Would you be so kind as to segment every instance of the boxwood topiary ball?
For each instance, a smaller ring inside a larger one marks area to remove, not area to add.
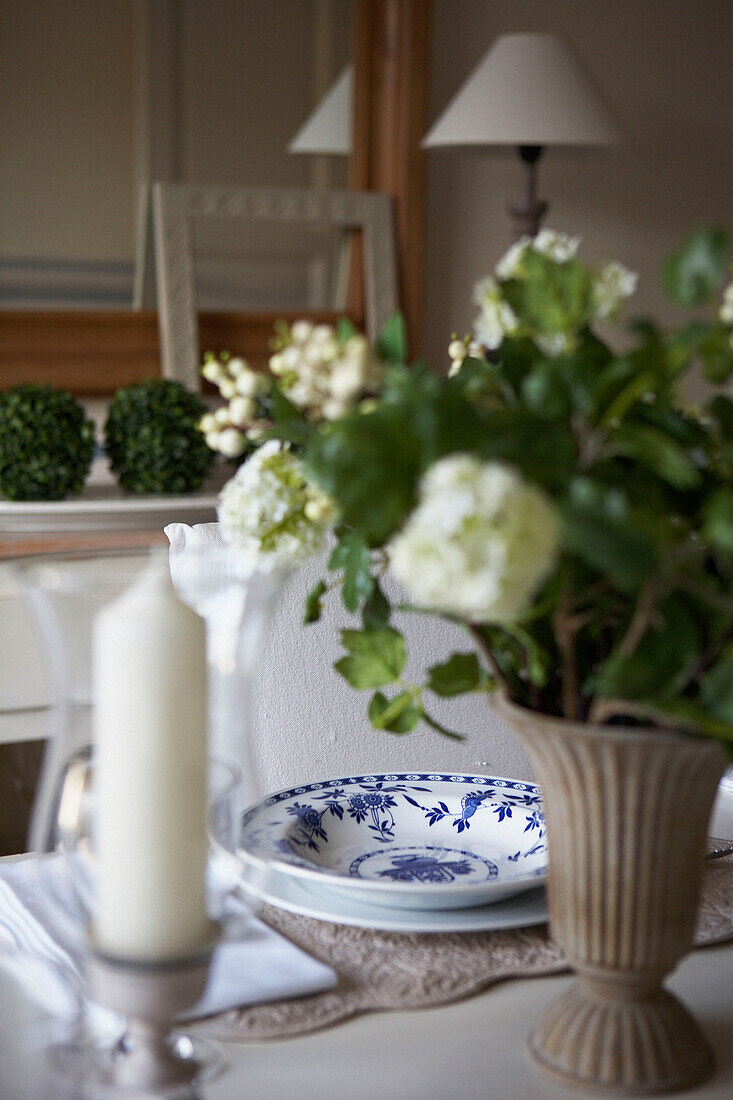
[[[181,383],[160,379],[152,379],[118,390],[111,403],[105,427],[105,447],[111,466],[123,488],[129,492],[170,494],[190,492],[199,488],[216,458],[197,426],[206,409],[199,398],[185,390]]]
[[[81,492],[93,458],[95,428],[92,420],[86,418],[83,407],[67,392],[49,385],[25,384],[0,393],[0,495],[12,501],[54,501]]]

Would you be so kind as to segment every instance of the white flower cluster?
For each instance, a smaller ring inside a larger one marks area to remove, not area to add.
[[[217,386],[221,395],[229,403],[214,412],[204,414],[198,425],[211,449],[217,451],[230,458],[235,458],[243,453],[247,445],[248,435],[257,421],[257,396],[266,392],[269,384],[267,378],[251,369],[244,358],[208,355],[201,371],[203,377]]]
[[[366,393],[376,393],[382,381],[382,367],[365,336],[355,334],[342,341],[333,327],[325,324],[313,325],[310,321],[302,320],[294,323],[284,337],[285,345],[272,356],[269,363],[271,372],[278,378],[280,387],[292,404],[314,419],[334,419],[342,415]]]
[[[511,307],[503,297],[500,285],[493,277],[487,276],[475,285],[473,298],[474,302],[479,308],[479,313],[474,322],[474,332],[477,341],[488,350],[495,350],[500,346],[506,336],[515,333],[518,328],[518,320]]]
[[[534,249],[558,263],[564,263],[575,255],[580,243],[578,238],[572,238],[562,233],[543,228],[534,238],[527,236],[523,237],[511,246],[495,267],[495,277],[489,276],[477,283],[474,290],[474,302],[479,308],[479,313],[474,322],[474,331],[476,339],[482,346],[490,350],[498,349],[505,337],[517,333],[519,326],[518,320],[510,305],[504,298],[501,286],[502,281],[523,277],[522,263],[529,249]],[[553,345],[549,343],[547,348],[543,348],[546,354],[557,354],[566,349],[565,346],[554,352],[550,350]]]
[[[510,247],[496,265],[495,270],[496,277],[502,281],[522,276],[522,262],[529,248],[544,255],[557,263],[563,263],[576,256],[580,243],[580,237],[571,237],[557,230],[541,229],[534,238],[524,236],[514,243]]]
[[[247,459],[221,491],[218,507],[218,518],[227,541],[251,554],[260,569],[267,572],[294,568],[323,548],[326,533],[334,512],[331,500],[319,489],[307,482],[301,460],[279,441],[267,441]]]
[[[559,524],[553,505],[541,490],[525,482],[515,470],[497,462],[485,462],[467,454],[455,454],[436,462],[422,479],[419,503],[389,547],[393,572],[415,600],[424,607],[456,615],[476,623],[510,623],[519,618],[553,568],[559,547]]]
[[[635,292],[638,281],[638,274],[631,271],[618,262],[613,261],[606,264],[599,272],[594,283],[593,292],[594,296],[595,316],[596,320],[611,320],[616,317],[624,301]]]
[[[580,239],[554,230],[543,229],[533,238],[525,236],[513,244],[495,266],[495,276],[488,276],[475,285],[474,300],[480,309],[474,323],[474,339],[484,348],[491,350],[498,348],[506,337],[524,332],[516,315],[504,296],[502,284],[510,279],[526,279],[524,261],[530,249],[547,257],[556,263],[563,264],[574,258],[580,245]],[[602,321],[615,319],[624,300],[634,293],[639,277],[618,262],[609,262],[596,274],[593,285],[593,319]],[[576,344],[574,333],[560,331],[555,333],[526,332],[546,356],[554,357],[571,352]],[[475,354],[459,348],[459,341],[452,341],[449,350],[452,361],[451,374],[457,373],[467,354]]]
[[[451,365],[449,369],[449,376],[451,377],[458,373],[467,357],[485,360],[484,347],[468,335],[461,338],[454,334],[448,347],[448,353],[451,360]]]

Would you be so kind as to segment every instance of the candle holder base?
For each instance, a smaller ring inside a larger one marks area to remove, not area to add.
[[[223,1061],[216,1048],[206,1042],[174,1030],[177,1018],[196,1004],[205,990],[214,943],[190,958],[153,962],[119,960],[94,950],[89,955],[87,967],[90,995],[94,1001],[124,1016],[127,1022],[124,1037],[110,1050],[89,1047],[84,1063],[70,1066],[75,1076],[83,1081],[84,1094],[102,1098],[134,1097],[138,1100],[157,1097],[194,1098],[194,1086],[217,1075],[223,1069]]]

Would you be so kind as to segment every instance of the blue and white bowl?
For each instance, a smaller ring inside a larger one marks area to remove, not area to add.
[[[546,831],[540,789],[532,784],[501,778],[459,774],[403,773],[349,777],[308,784],[273,794],[243,814],[240,837],[240,855],[248,866],[270,866],[313,885],[357,894],[363,903],[407,909],[445,909],[484,905],[541,885],[547,873]]]

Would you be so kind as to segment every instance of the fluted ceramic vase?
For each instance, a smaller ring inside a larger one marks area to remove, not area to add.
[[[704,861],[707,826],[716,789],[727,760],[720,744],[674,732],[590,725],[544,716],[502,700],[497,707],[525,746],[544,794],[549,842],[548,901],[551,933],[577,974],[577,982],[548,1006],[529,1038],[530,1053],[541,1068],[565,1082],[618,1095],[651,1095],[691,1087],[708,1077],[714,1065],[711,1050],[687,1008],[661,986],[665,976],[692,946]]]

